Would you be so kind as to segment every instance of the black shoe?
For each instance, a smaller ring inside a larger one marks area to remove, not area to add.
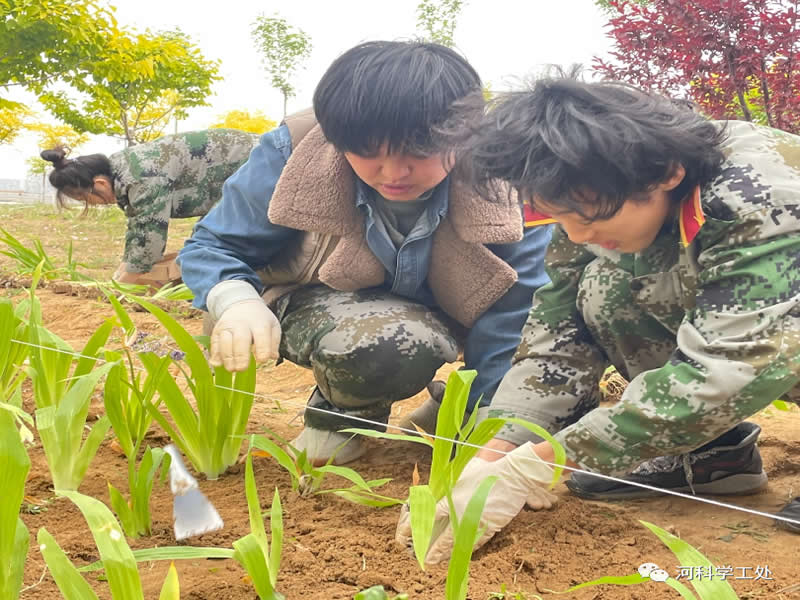
[[[800,495],[791,501],[776,514],[776,515],[792,519],[797,523],[792,523],[780,520],[776,520],[775,523],[778,527],[794,533],[800,533]]]
[[[744,495],[756,493],[766,487],[767,479],[756,443],[761,428],[753,423],[743,422],[721,436],[688,454],[653,458],[640,465],[623,479],[663,489],[695,494]],[[571,492],[582,498],[604,500],[644,498],[658,496],[661,492],[613,481],[582,473],[575,473],[565,482]]]

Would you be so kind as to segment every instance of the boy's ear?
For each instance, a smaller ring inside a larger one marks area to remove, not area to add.
[[[683,165],[679,163],[675,163],[669,176],[661,182],[660,187],[665,191],[671,191],[680,185],[686,175],[686,171]]]

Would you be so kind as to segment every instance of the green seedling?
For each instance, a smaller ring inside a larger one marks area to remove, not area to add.
[[[152,420],[148,405],[158,406],[158,402],[153,400],[159,379],[167,375],[167,361],[162,361],[160,370],[150,374],[142,381],[142,371],[135,367],[130,342],[136,335],[136,327],[117,299],[111,296],[111,301],[124,332],[122,353],[109,351],[105,353],[106,360],[115,363],[106,379],[104,391],[104,404],[115,435],[127,459],[129,501],[112,484],[108,484],[111,504],[127,535],[134,538],[151,533],[151,517],[149,504],[153,486],[161,469],[160,479],[162,483],[166,480],[170,460],[169,455],[159,448],[146,448],[138,468],[136,463],[140,448]]]
[[[42,326],[41,306],[35,294],[35,290],[41,278],[41,263],[34,272],[28,300],[22,304],[28,317],[29,366],[26,372],[33,381],[35,403],[37,408],[56,406],[74,384],[95,367],[101,349],[106,342],[113,328],[113,320],[107,320],[94,332],[82,350],[78,353],[65,341]],[[76,365],[70,374],[73,363]],[[74,358],[78,354],[77,362]]]
[[[174,424],[167,420],[154,403],[148,403],[147,408],[154,420],[165,430],[198,472],[205,474],[208,479],[215,479],[237,461],[254,398],[255,382],[255,360],[251,357],[248,369],[233,375],[221,367],[211,369],[204,353],[204,348],[176,321],[160,308],[142,299],[130,297],[155,316],[165,328],[183,353],[183,361],[175,361],[195,401],[196,409],[192,406],[172,376],[157,376],[172,358],[168,356],[161,358],[150,352],[139,353],[139,357],[150,375],[154,377],[161,401],[168,411]],[[207,338],[201,338],[204,344],[208,342]]]
[[[374,507],[385,507],[402,504],[402,500],[379,494],[375,490],[389,482],[390,478],[366,480],[357,472],[351,468],[331,464],[335,457],[331,457],[326,465],[315,467],[308,458],[305,451],[299,451],[274,433],[268,432],[273,439],[263,436],[254,436],[252,443],[253,447],[270,455],[288,472],[292,481],[292,489],[304,497],[325,494],[333,494],[359,504]],[[323,481],[327,475],[334,475],[342,478],[353,484],[348,487],[322,488]],[[286,451],[281,445],[288,447]]]
[[[22,402],[21,385],[27,375],[23,366],[29,353],[28,338],[28,326],[23,318],[25,306],[15,308],[10,300],[6,298],[0,298],[0,408],[7,410],[12,414],[15,420],[21,437],[23,441],[29,443],[33,441],[33,435],[31,429],[33,425],[33,417],[22,409]]]
[[[58,405],[46,406],[35,411],[36,425],[52,477],[54,488],[58,491],[72,491],[77,490],[89,466],[111,425],[107,415],[97,420],[84,441],[83,436],[90,401],[95,388],[100,378],[112,368],[114,364],[106,364],[76,379]]]
[[[110,510],[100,501],[76,492],[63,492],[62,495],[70,499],[81,511],[89,526],[99,552],[113,600],[144,600],[136,559]],[[41,553],[62,595],[71,600],[99,600],[97,595],[46,529],[41,527],[37,537]],[[160,594],[161,600],[179,600],[179,591],[176,568],[171,564]],[[172,558],[180,558],[176,548],[162,550],[172,550]],[[186,553],[186,558],[192,558],[191,553]]]
[[[5,229],[0,228],[0,243],[5,244],[5,250],[0,250],[0,254],[6,255],[15,261],[17,265],[17,273],[23,275],[32,275],[41,264],[40,275],[46,279],[52,280],[66,277],[73,281],[80,281],[88,278],[77,271],[79,267],[86,267],[86,265],[79,263],[73,259],[73,246],[72,241],[69,242],[66,266],[60,266],[48,255],[39,239],[33,239],[33,249],[29,248]]]
[[[450,374],[438,416],[435,438],[386,433],[363,429],[348,429],[344,431],[368,436],[426,444],[432,448],[432,459],[428,485],[413,485],[409,490],[408,502],[411,518],[413,549],[421,568],[425,568],[424,562],[434,535],[436,506],[441,499],[446,498],[452,508],[451,492],[467,464],[482,446],[495,436],[506,422],[513,422],[524,426],[551,443],[554,449],[557,463],[562,466],[566,461],[564,449],[542,428],[522,420],[489,418],[476,425],[477,409],[464,421],[471,384],[478,373],[473,370],[458,370]],[[457,515],[451,510],[450,521],[457,532],[458,522]],[[554,471],[553,485],[558,481],[563,468],[557,467]],[[473,544],[468,544],[470,556]]]
[[[13,416],[9,411],[0,409],[0,487],[3,491],[3,500],[0,505],[0,599],[16,600],[19,596],[23,578],[25,563],[29,542],[29,532],[19,515],[24,495],[24,488],[30,465],[29,458],[17,430]]]
[[[657,581],[648,576],[637,573],[632,575],[622,576],[608,576],[577,585],[561,593],[566,593],[589,587],[608,584],[617,585],[638,585],[652,582],[656,585],[664,584],[672,588],[683,598],[688,600],[739,600],[732,587],[725,579],[717,578],[702,578],[692,579],[691,583],[698,595],[696,597],[689,588],[673,577],[666,575],[664,581]],[[713,570],[714,566],[709,559],[688,543],[653,524],[643,521],[638,521],[657,536],[672,552],[684,566],[703,567]]]
[[[252,462],[252,454],[248,452],[246,463],[245,486],[249,515],[250,533],[233,543],[234,549],[234,559],[245,569],[252,581],[260,600],[283,600],[284,596],[275,590],[280,564],[283,542],[283,528],[282,509],[277,488],[274,493],[270,514],[270,526],[271,534],[269,538],[266,533],[255,481]],[[251,436],[251,448],[254,441]]]

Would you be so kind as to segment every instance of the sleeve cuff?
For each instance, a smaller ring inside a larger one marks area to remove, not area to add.
[[[232,305],[246,300],[256,299],[260,300],[261,298],[257,291],[251,284],[243,280],[227,280],[219,283],[212,287],[208,294],[206,304],[211,318],[218,321],[222,314]]]

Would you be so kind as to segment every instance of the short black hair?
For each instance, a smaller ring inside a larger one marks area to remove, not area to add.
[[[387,143],[389,152],[406,152],[423,155],[433,154],[441,150],[432,136],[432,130],[449,118],[452,103],[466,96],[481,91],[481,80],[474,68],[458,53],[440,44],[417,41],[369,41],[350,49],[334,61],[324,74],[316,88],[313,101],[315,115],[328,141],[339,150],[365,156],[374,154],[383,143]]]
[[[461,137],[460,164],[466,165],[480,192],[498,180],[506,182],[531,203],[535,196],[590,220],[610,218],[620,210],[626,200],[641,198],[654,186],[670,177],[678,165],[684,166],[685,178],[670,194],[671,201],[678,203],[695,185],[707,183],[719,172],[724,157],[720,147],[726,136],[725,129],[668,98],[620,82],[606,81],[585,82],[578,79],[578,71],[555,73],[529,83],[529,90],[503,94],[490,107],[482,121]],[[591,215],[583,212],[587,202],[592,205]],[[459,137],[450,131],[452,140]]]

